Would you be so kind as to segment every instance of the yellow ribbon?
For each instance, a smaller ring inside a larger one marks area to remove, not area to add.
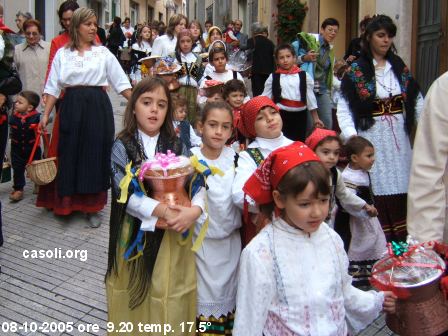
[[[120,198],[116,201],[119,203],[125,203],[127,199],[128,188],[130,183],[131,183],[133,176],[131,169],[132,167],[132,161],[126,165],[125,170],[125,175],[120,182],[119,185],[120,191],[121,189]]]
[[[223,172],[218,168],[214,166],[210,166],[208,167],[200,163],[196,155],[190,157],[190,162],[197,172],[197,174],[202,174],[208,169],[210,169],[212,175],[218,174],[220,176],[224,176],[224,172]],[[197,252],[202,244],[203,240],[204,240],[208,229],[209,223],[209,217],[208,215],[191,249],[193,252]],[[193,228],[190,228],[189,234],[187,238],[179,242],[181,245],[185,245],[186,241],[192,236],[193,232]],[[197,177],[197,175],[191,179],[190,184],[190,200],[192,195],[191,196],[192,185],[194,181]],[[208,209],[207,198],[205,200],[205,210],[208,214]],[[204,175],[205,185],[208,178]]]

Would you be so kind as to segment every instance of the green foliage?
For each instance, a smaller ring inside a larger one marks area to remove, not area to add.
[[[302,27],[308,8],[306,3],[301,3],[300,0],[279,0],[277,5],[278,9],[277,20],[275,23],[279,40],[283,43],[289,43],[293,41],[296,37],[297,33],[302,32]]]

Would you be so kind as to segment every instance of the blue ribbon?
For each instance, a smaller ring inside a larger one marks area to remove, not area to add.
[[[131,255],[135,248],[137,248],[137,255],[143,253],[143,243],[144,231],[140,230],[139,231],[137,235],[137,236],[130,246],[126,251],[124,255],[124,259],[127,260],[129,259]]]

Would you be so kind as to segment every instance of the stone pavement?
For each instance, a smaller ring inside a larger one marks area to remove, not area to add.
[[[0,184],[0,198],[3,208],[3,227],[5,242],[0,251],[0,335],[106,335],[107,311],[104,282],[104,276],[107,262],[109,205],[102,212],[102,226],[97,229],[89,228],[86,220],[80,213],[67,218],[53,215],[53,213],[34,206],[36,198],[32,193],[31,182],[26,187],[24,200],[18,203],[11,203],[8,198],[12,183]],[[84,252],[79,252],[78,258],[52,259],[36,259],[24,258],[24,250],[50,250],[65,253],[69,251],[87,251],[87,259]],[[110,96],[114,109],[116,130],[120,130],[124,108],[124,99],[111,92]],[[377,335],[393,335],[385,326],[382,316],[360,334],[364,336]],[[22,330],[14,331],[14,326],[21,326]],[[70,323],[75,327],[70,331]],[[83,332],[82,328],[91,328]],[[94,327],[100,328],[95,332]],[[40,329],[34,331],[35,326]]]

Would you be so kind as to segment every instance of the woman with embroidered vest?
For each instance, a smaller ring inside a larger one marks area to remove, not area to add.
[[[95,45],[97,16],[93,10],[79,7],[73,14],[69,30],[71,42],[56,52],[44,91],[48,98],[40,124],[41,129],[46,127],[52,110],[61,92],[65,92],[58,114],[59,118],[59,134],[57,154],[58,170],[55,184],[49,185],[45,193],[40,191],[36,206],[48,208],[60,215],[68,215],[74,211],[81,211],[87,214],[92,227],[98,227],[101,222],[99,213],[107,203],[107,191],[110,186],[110,156],[114,134],[114,123],[112,105],[104,87],[109,85],[126,98],[130,97],[131,86],[127,77],[121,68],[118,61],[106,47]]]
[[[388,240],[405,240],[407,234],[406,225],[406,203],[412,153],[410,135],[415,126],[423,107],[423,99],[418,85],[401,58],[394,53],[393,39],[396,34],[396,27],[391,18],[384,15],[378,15],[367,25],[363,40],[363,49],[360,57],[352,63],[351,68],[342,80],[341,88],[342,96],[338,101],[337,116],[343,137],[347,139],[357,134],[371,141],[376,149],[377,157],[376,162],[371,171],[372,184],[375,202],[379,215],[378,217]]]
[[[202,77],[204,70],[202,59],[197,53],[192,52],[193,44],[194,40],[191,31],[188,29],[183,29],[178,35],[175,54],[171,55],[181,67],[179,74],[179,79],[178,79],[180,86],[178,93],[187,98],[188,106],[188,121],[191,123],[195,123],[197,116],[197,101],[199,81]]]
[[[333,18],[327,18],[322,22],[319,34],[310,34],[302,32],[298,34],[298,40],[293,42],[292,45],[298,56],[298,63],[302,69],[306,71],[311,76],[314,81],[314,91],[316,95],[319,117],[327,129],[332,129],[333,125],[332,120],[332,111],[331,94],[333,79],[333,72],[335,57],[332,43],[336,37],[339,29],[339,22]],[[311,123],[308,123],[308,129],[311,129]]]
[[[177,41],[177,36],[179,32],[185,29],[188,24],[188,18],[181,14],[175,14],[170,18],[167,30],[165,35],[158,36],[154,41],[152,48],[152,55],[164,57],[169,55],[175,52]]]
[[[294,50],[290,45],[285,44],[277,47],[275,53],[275,57],[278,67],[277,71],[269,76],[265,83],[265,86],[262,95],[271,98],[279,106],[281,115],[283,122],[283,132],[286,137],[294,141],[304,141],[306,137],[308,115],[307,110],[310,111],[315,127],[323,127],[323,123],[319,118],[317,111],[318,106],[316,100],[313,90],[314,82],[307,72],[301,70],[296,64],[296,56]]]

